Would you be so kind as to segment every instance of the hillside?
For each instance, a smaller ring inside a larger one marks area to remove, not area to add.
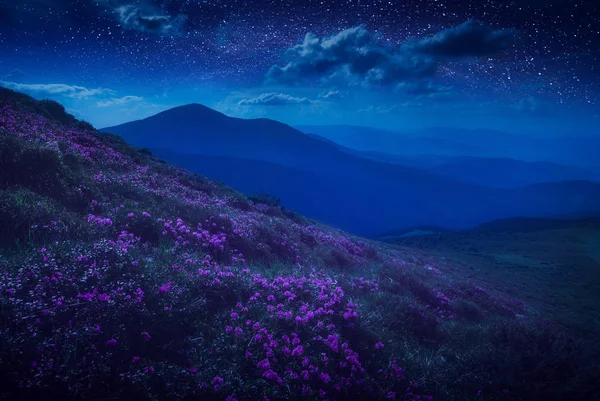
[[[436,233],[429,235],[395,237],[386,240],[414,249],[421,249],[430,254],[446,257],[452,263],[470,270],[472,276],[490,286],[501,285],[512,294],[519,294],[540,314],[553,314],[555,320],[580,332],[586,332],[596,337],[600,336],[600,308],[598,304],[600,289],[600,217],[596,216],[554,219],[514,218],[488,222],[470,230]]]
[[[220,184],[162,162],[112,136],[103,135],[86,126],[49,116],[45,105],[4,90],[0,92],[0,257],[0,394],[3,399],[75,399],[340,400],[344,399],[459,400],[591,399],[598,392],[598,355],[592,346],[545,317],[533,315],[521,300],[506,297],[499,286],[483,288],[441,258],[357,238],[274,207],[254,202]],[[55,116],[69,116],[59,109]]]
[[[246,120],[229,117],[203,106],[194,104],[169,110],[143,120],[101,130],[120,135],[133,145],[149,148],[165,159],[195,172],[208,175],[247,193],[268,192],[282,199],[284,205],[308,216],[359,235],[371,235],[403,227],[426,224],[457,228],[469,227],[487,220],[516,215],[535,216],[594,209],[600,196],[600,184],[589,185],[583,182],[574,184],[552,183],[556,196],[549,200],[536,192],[537,187],[504,192],[440,176],[421,169],[371,160],[348,153],[335,144],[306,135],[284,124],[266,119]],[[569,191],[562,190],[568,185]]]

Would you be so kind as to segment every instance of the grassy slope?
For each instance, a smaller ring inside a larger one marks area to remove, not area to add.
[[[256,203],[217,183],[166,164],[112,136],[104,136],[27,97],[0,90],[0,333],[0,398],[78,398],[95,399],[134,398],[242,400],[271,399],[533,400],[590,399],[596,394],[597,360],[592,347],[569,335],[558,325],[527,315],[525,304],[469,281],[441,258],[355,238],[268,205]]]
[[[520,297],[533,309],[532,313],[536,313],[552,319],[579,332],[598,337],[600,333],[600,306],[598,302],[600,290],[600,218],[585,218],[568,220],[538,219],[507,219],[484,225],[477,229],[398,239],[390,241],[413,249],[418,248],[426,250],[427,254],[447,258],[458,272],[463,274],[467,272],[489,286],[500,287],[505,293]]]

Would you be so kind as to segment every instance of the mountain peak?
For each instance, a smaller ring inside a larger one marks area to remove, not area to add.
[[[195,118],[200,117],[205,118],[208,116],[212,116],[215,118],[229,118],[228,116],[209,107],[199,103],[192,103],[183,105],[172,108],[147,118],[147,119],[151,119],[155,117],[162,116],[176,116],[179,118]]]

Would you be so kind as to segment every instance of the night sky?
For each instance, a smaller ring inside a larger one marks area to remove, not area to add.
[[[201,103],[235,117],[269,117],[291,124],[351,124],[405,130],[431,126],[490,128],[534,135],[600,134],[600,72],[600,3],[595,0],[406,0],[402,1],[328,0],[279,1],[245,0],[87,0],[69,1],[47,0],[0,0],[0,85],[64,103],[73,114],[102,127],[142,118],[185,103]]]

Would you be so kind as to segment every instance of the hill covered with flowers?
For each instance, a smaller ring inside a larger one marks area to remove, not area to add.
[[[0,93],[0,376],[0,399],[99,399],[330,400],[360,399],[433,400],[530,400],[593,399],[598,384],[597,349],[557,325],[532,313],[522,301],[505,297],[500,290],[480,287],[441,258],[351,236],[256,198],[251,199],[209,179],[169,165],[111,135],[105,135],[68,115],[60,105],[2,89]]]

